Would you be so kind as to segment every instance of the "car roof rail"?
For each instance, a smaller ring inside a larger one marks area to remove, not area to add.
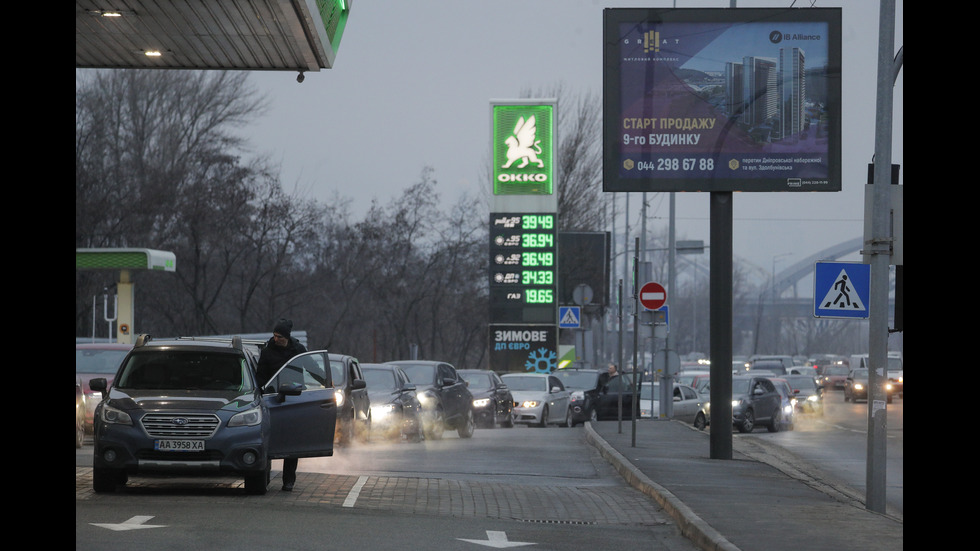
[[[152,340],[151,334],[144,334],[146,333],[137,335],[135,342],[134,347],[141,347]]]

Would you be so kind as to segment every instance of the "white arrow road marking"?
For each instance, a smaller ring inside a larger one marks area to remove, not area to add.
[[[121,531],[151,528],[165,527],[165,525],[148,525],[144,523],[154,517],[152,516],[135,516],[123,523],[116,524],[104,523],[89,523],[93,525],[109,529],[115,531]]]
[[[509,542],[507,539],[506,533],[502,531],[494,531],[486,530],[488,540],[477,540],[458,538],[460,540],[500,549],[505,548],[516,547],[528,545],[535,545],[534,543],[522,542]]]

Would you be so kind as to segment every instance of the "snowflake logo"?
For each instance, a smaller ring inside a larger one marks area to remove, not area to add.
[[[536,351],[532,351],[527,358],[529,358],[525,365],[527,371],[532,371],[536,373],[550,373],[555,369],[557,356],[554,352],[545,348],[541,348]]]

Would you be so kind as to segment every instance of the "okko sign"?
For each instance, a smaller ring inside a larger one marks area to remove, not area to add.
[[[555,122],[554,118],[555,104],[550,102],[535,104],[508,103],[492,103],[493,195],[550,195],[554,194]]]

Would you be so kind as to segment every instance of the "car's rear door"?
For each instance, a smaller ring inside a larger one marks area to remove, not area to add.
[[[326,350],[308,352],[295,356],[283,366],[263,389],[263,401],[269,410],[271,430],[269,453],[270,458],[332,456],[336,422],[337,410],[331,376],[328,354]],[[299,395],[288,395],[277,391],[292,383],[303,385]]]

